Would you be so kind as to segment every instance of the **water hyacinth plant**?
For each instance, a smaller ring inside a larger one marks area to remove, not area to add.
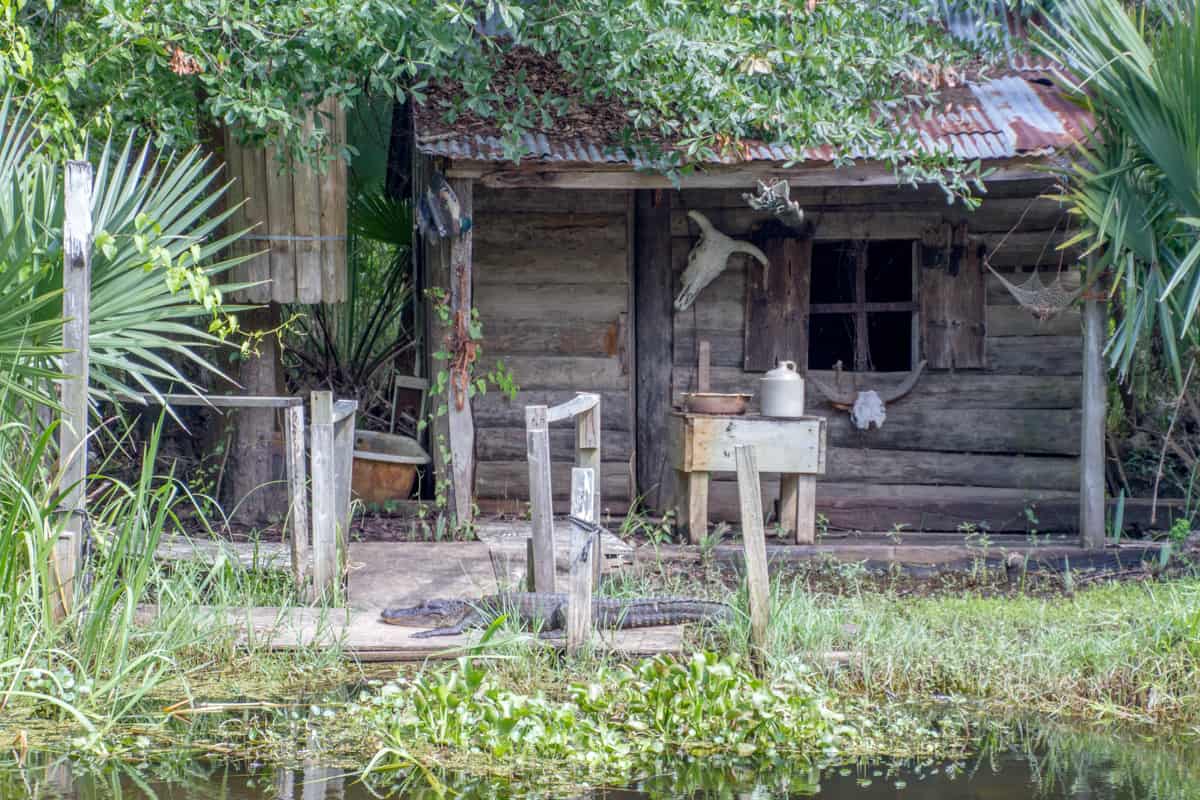
[[[480,756],[494,769],[511,773],[537,774],[547,783],[616,783],[653,773],[658,759],[704,758],[707,762],[768,760],[783,756],[800,761],[819,761],[838,751],[843,739],[852,735],[823,695],[798,672],[783,673],[770,682],[756,676],[736,657],[700,652],[683,661],[661,655],[632,665],[602,666],[589,681],[570,683],[563,697],[550,697],[541,692],[524,693],[508,688],[495,670],[464,656],[451,669],[425,671],[411,678],[401,677],[365,702],[364,713],[384,743],[367,770],[381,776],[431,758],[441,765],[454,765],[468,758],[477,770]],[[427,754],[412,750],[420,744],[432,748]]]

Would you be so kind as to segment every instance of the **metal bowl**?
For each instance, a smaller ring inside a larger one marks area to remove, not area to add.
[[[740,393],[727,394],[723,393],[698,392],[683,394],[684,408],[691,413],[718,415],[739,415],[745,413],[748,402],[752,395]]]

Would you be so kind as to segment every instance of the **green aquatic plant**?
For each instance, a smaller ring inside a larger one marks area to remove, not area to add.
[[[369,724],[384,743],[368,771],[379,775],[419,765],[456,765],[464,759],[484,757],[492,769],[518,773],[536,770],[546,781],[563,783],[631,781],[659,758],[703,758],[714,762],[771,759],[785,755],[795,761],[817,760],[837,751],[841,740],[852,735],[826,697],[798,671],[782,673],[770,682],[756,676],[738,658],[701,652],[682,662],[662,655],[633,665],[601,666],[589,680],[572,682],[559,698],[541,691],[523,692],[508,688],[497,672],[466,656],[447,669],[429,670],[388,684],[362,706]]]

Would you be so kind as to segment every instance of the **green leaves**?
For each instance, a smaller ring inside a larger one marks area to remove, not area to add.
[[[556,89],[527,74],[502,88],[494,79],[501,50],[518,45],[556,58],[586,101],[616,102],[628,111],[628,142],[671,145],[660,153],[664,170],[716,156],[737,159],[739,142],[748,138],[803,148],[827,144],[842,163],[869,151],[894,164],[904,180],[934,179],[957,195],[968,191],[972,168],[943,153],[909,157],[918,143],[916,131],[898,121],[925,107],[937,76],[979,55],[948,36],[940,23],[943,5],[929,0],[842,0],[812,4],[754,0],[732,4],[716,0],[564,0],[550,4],[502,0],[290,0],[237,4],[221,0],[131,0],[112,10],[102,3],[69,4],[51,15],[31,2],[17,15],[18,29],[31,42],[13,62],[28,63],[25,90],[52,111],[41,124],[57,153],[79,150],[89,134],[100,139],[137,127],[155,132],[156,146],[186,147],[201,140],[206,120],[232,126],[249,139],[317,155],[316,142],[305,139],[303,117],[325,97],[336,96],[348,104],[364,92],[423,100],[427,81],[444,81],[459,87],[436,112],[454,118],[466,113],[494,123],[514,158],[522,134],[551,128],[575,111]]]
[[[757,678],[734,657],[701,652],[682,662],[662,656],[630,666],[602,667],[593,677],[570,685],[562,699],[518,692],[503,686],[493,670],[465,656],[449,669],[428,670],[385,686],[363,709],[385,745],[372,764],[380,771],[409,764],[401,758],[390,764],[387,753],[409,753],[415,741],[468,754],[481,753],[489,763],[472,762],[473,769],[497,768],[516,773],[534,770],[545,783],[586,779],[589,783],[626,782],[652,772],[659,757],[706,757],[712,764],[749,762],[783,756],[799,762],[822,753],[837,740],[834,717],[823,708],[826,698],[796,676],[784,674],[774,685]]]
[[[223,190],[206,160],[197,150],[177,158],[170,153],[150,154],[148,147],[136,153],[131,136],[120,151],[107,144],[96,159],[92,207],[94,235],[89,346],[92,390],[101,396],[128,395],[140,390],[153,393],[169,384],[185,390],[199,390],[180,368],[188,361],[204,370],[218,371],[202,352],[225,342],[237,326],[212,279],[241,260],[222,258],[235,235],[221,236],[220,227],[230,212],[216,212],[215,205]],[[61,354],[63,200],[60,173],[37,145],[34,118],[6,101],[0,112],[0,127],[6,143],[0,147],[0,391],[36,403],[54,405],[52,381],[58,376],[56,357]]]
[[[1080,153],[1068,174],[1072,209],[1084,228],[1071,243],[1083,243],[1095,261],[1089,280],[1105,268],[1113,274],[1114,296],[1124,310],[1108,349],[1110,362],[1125,377],[1146,337],[1158,334],[1176,382],[1181,384],[1183,355],[1191,355],[1200,344],[1195,318],[1200,306],[1200,232],[1195,223],[1200,214],[1200,7],[1193,1],[1162,5],[1162,16],[1152,17],[1149,11],[1130,12],[1117,0],[1066,0],[1056,8],[1044,46],[1072,67],[1097,115],[1098,128],[1087,153]]]

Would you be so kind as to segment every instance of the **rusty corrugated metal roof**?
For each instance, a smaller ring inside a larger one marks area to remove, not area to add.
[[[949,151],[962,158],[987,160],[1045,156],[1078,142],[1094,124],[1090,114],[1070,101],[1056,86],[1052,65],[1031,58],[1001,75],[943,91],[936,111],[926,119],[921,116],[904,118],[897,123],[914,127],[922,147],[929,151]],[[612,144],[575,138],[557,138],[540,132],[522,136],[523,160],[572,164],[628,165],[637,169],[648,165],[641,157]],[[418,145],[423,153],[463,160],[500,161],[507,160],[500,136],[449,130],[427,130],[418,132]],[[790,146],[746,141],[738,155],[725,157],[711,163],[780,162],[832,162],[834,153],[830,146],[810,147],[799,153]],[[855,158],[869,158],[870,154],[856,153]]]

